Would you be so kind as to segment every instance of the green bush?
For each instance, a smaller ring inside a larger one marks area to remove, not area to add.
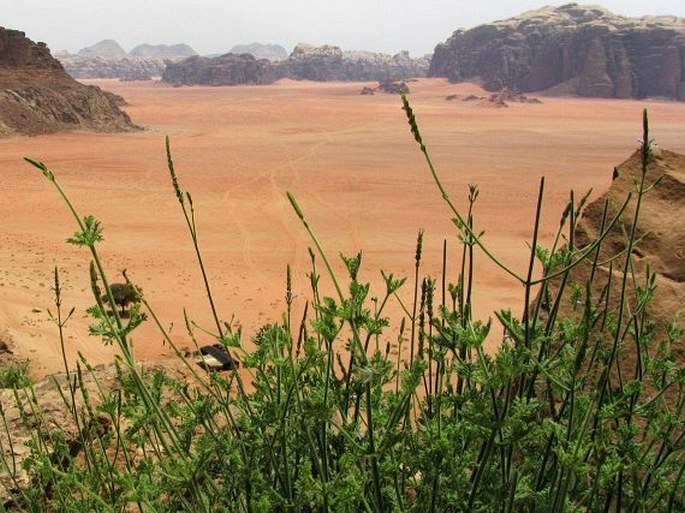
[[[19,361],[0,365],[0,388],[10,388],[12,389],[28,387],[32,382],[29,376],[29,361]]]

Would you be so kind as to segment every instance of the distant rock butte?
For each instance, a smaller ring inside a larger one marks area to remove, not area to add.
[[[145,44],[141,44],[132,49],[128,55],[129,57],[140,58],[174,59],[186,58],[198,54],[191,47],[185,44],[164,45],[164,44],[157,45]]]
[[[299,43],[286,60],[273,63],[265,59],[256,59],[250,54],[228,54],[213,58],[190,58],[168,66],[163,76],[164,81],[179,85],[201,84],[209,85],[264,84],[283,78],[299,80],[328,81],[377,81],[382,82],[395,81],[425,76],[430,62],[427,57],[412,59],[407,52],[401,52],[393,56],[385,54],[369,52],[346,52],[336,46],[325,45],[318,47]]]
[[[162,81],[176,85],[192,85],[199,84],[217,86],[229,85],[252,84],[260,85],[273,83],[275,79],[274,66],[267,59],[257,59],[249,54],[242,54],[238,55],[229,53],[218,57],[211,58],[196,56],[191,57],[176,63],[168,63],[162,77]]]
[[[24,32],[0,27],[0,137],[49,133],[72,129],[112,132],[117,131],[128,131],[137,129],[126,113],[118,107],[124,100],[95,86],[86,86],[76,81],[65,72],[61,64],[51,56],[50,52],[44,43],[36,43],[27,38]]]
[[[270,61],[275,62],[286,60],[288,57],[288,51],[283,47],[276,44],[264,44],[256,42],[250,44],[236,45],[228,53],[237,54],[249,54],[253,56],[257,59],[266,59]]]
[[[568,4],[560,7],[546,7],[505,20],[479,26],[469,30],[458,30],[445,42],[437,46],[430,63],[428,76],[445,77],[452,81],[477,80],[486,90],[496,91],[506,87],[519,92],[547,91],[551,94],[573,94],[587,97],[624,98],[664,97],[685,100],[685,19],[667,16],[630,18],[615,15],[601,7]]]

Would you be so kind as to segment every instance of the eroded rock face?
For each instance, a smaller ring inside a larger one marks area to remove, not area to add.
[[[669,327],[685,328],[685,322],[680,314],[685,296],[685,155],[655,147],[645,175],[645,191],[641,201],[630,268],[634,275],[626,283],[626,305],[631,312],[635,312],[641,293],[636,291],[636,286],[646,290],[648,272],[653,274],[653,293],[644,310],[652,323],[653,347],[667,339]],[[600,236],[603,229],[609,231],[600,246],[595,270],[591,265],[595,255],[581,263],[570,272],[568,283],[580,286],[583,291],[590,290],[593,300],[608,308],[610,314],[615,316],[620,300],[626,258],[627,240],[632,228],[637,202],[636,184],[640,183],[642,175],[641,154],[637,151],[625,161],[614,168],[612,184],[606,192],[585,208],[575,230],[574,237],[576,247],[585,247]],[[625,376],[633,373],[636,367],[636,358],[631,335],[628,343],[620,350],[619,363]],[[685,339],[681,336],[673,339],[671,349],[674,358],[679,362],[685,361]],[[583,312],[569,302],[561,305],[560,316],[576,320]],[[611,230],[606,227],[625,200],[628,200],[624,213]],[[607,321],[605,341],[610,342],[613,338]],[[586,290],[586,283],[592,274],[594,279],[590,288]],[[605,219],[605,205],[609,207]]]
[[[34,43],[21,32],[0,27],[0,137],[16,135],[34,135],[72,129],[104,131],[128,131],[137,129],[126,113],[119,108],[116,97],[94,86],[88,86],[78,83],[65,72],[61,64],[51,56],[49,49],[43,43]]]
[[[430,63],[429,76],[446,77],[453,81],[478,79],[487,90],[499,90],[505,87],[521,92],[540,91],[554,88],[554,92],[592,97],[637,98],[656,96],[685,100],[685,20],[669,16],[633,18],[618,16],[600,7],[568,4],[560,7],[547,7],[506,20],[484,25],[466,31],[458,30],[445,42],[438,45]]]
[[[45,43],[35,43],[26,37],[24,32],[16,30],[6,29],[0,26],[0,67],[7,68],[27,68],[25,67],[61,70],[63,69],[59,62],[52,58],[50,52]]]

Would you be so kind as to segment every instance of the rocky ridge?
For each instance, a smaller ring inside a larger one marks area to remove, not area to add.
[[[325,45],[318,47],[299,43],[285,61],[273,63],[265,59],[256,59],[250,54],[228,54],[213,58],[191,58],[168,66],[163,76],[163,81],[178,85],[202,84],[208,85],[259,84],[270,83],[281,78],[300,80],[327,81],[370,81],[389,82],[425,76],[428,68],[429,61],[427,57],[414,59],[405,51],[392,56],[385,54],[369,52],[346,52],[337,46]],[[217,77],[231,77],[226,79]]]
[[[157,76],[161,76],[168,62],[175,62],[197,54],[192,48],[185,44],[163,45],[140,44],[127,53],[115,40],[104,40],[92,46],[82,49],[75,55],[64,52],[57,53],[56,56],[62,64],[64,68],[72,77],[80,79],[118,78],[125,80],[147,80]]]
[[[52,57],[45,43],[35,43],[25,36],[24,32],[0,27],[0,137],[16,135],[34,135],[72,129],[103,131],[128,131],[137,129],[126,113],[119,108],[121,99],[94,86],[83,85],[69,76],[58,61]]]
[[[437,46],[430,63],[428,76],[445,77],[452,81],[477,80],[488,90],[495,91],[506,87],[519,92],[548,91],[554,94],[575,94],[588,97],[624,98],[664,97],[685,100],[685,19],[667,16],[632,18],[618,16],[598,6],[585,6],[572,3],[559,7],[546,7],[505,20],[479,26],[469,30],[458,30],[445,42]]]
[[[286,49],[279,45],[275,44],[263,44],[255,42],[256,43],[236,45],[230,49],[229,53],[236,54],[242,54],[246,53],[251,55],[258,59],[266,59],[270,61],[275,62],[286,60],[288,57],[288,53]]]

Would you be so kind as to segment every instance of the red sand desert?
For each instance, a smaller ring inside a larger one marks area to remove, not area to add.
[[[54,307],[51,290],[55,265],[62,279],[64,309],[76,308],[65,332],[70,360],[80,351],[94,364],[111,361],[113,350],[87,334],[85,309],[93,303],[89,287],[87,250],[64,243],[77,227],[52,185],[21,159],[24,155],[47,162],[82,215],[91,214],[103,223],[105,240],[100,247],[111,281],[120,281],[118,273],[126,268],[180,346],[192,346],[183,324],[183,308],[200,325],[211,329],[212,322],[194,252],[166,170],[163,138],[169,134],[181,187],[193,193],[199,236],[221,317],[242,324],[245,341],[263,323],[280,319],[284,309],[286,264],[293,266],[295,319],[301,316],[308,294],[309,238],[286,198],[286,191],[293,192],[326,250],[337,265],[339,252],[350,256],[363,249],[364,261],[360,278],[374,283],[374,295],[382,296],[381,269],[399,276],[412,277],[417,231],[424,229],[424,273],[439,276],[443,241],[448,240],[449,280],[456,281],[459,263],[456,233],[447,208],[407,127],[399,98],[391,95],[359,96],[362,86],[374,84],[281,82],[271,86],[171,88],[157,82],[135,83],[104,81],[94,83],[126,97],[130,116],[147,130],[128,134],[71,133],[0,141],[2,180],[0,267],[0,324],[10,335],[17,355],[30,359],[34,375],[40,376],[63,369],[57,331],[48,314]],[[426,79],[411,83],[411,99],[426,142],[450,195],[461,208],[465,207],[469,184],[479,184],[480,194],[476,208],[476,229],[485,231],[484,241],[502,260],[520,273],[525,273],[539,179],[546,176],[542,231],[542,244],[550,242],[572,188],[579,195],[592,188],[596,197],[610,185],[613,167],[628,157],[639,143],[642,108],[649,108],[653,136],[661,147],[685,153],[685,102],[542,98],[543,104],[512,104],[506,109],[478,108],[473,102],[445,101],[447,95],[483,94],[476,86]],[[478,253],[476,267],[476,315],[484,319],[500,308],[521,309],[523,289]],[[137,354],[143,361],[172,355],[150,321],[133,334]],[[412,288],[406,285],[401,294],[408,303]],[[323,275],[322,287],[331,293],[330,279]],[[213,343],[209,336],[198,333],[200,343]]]

